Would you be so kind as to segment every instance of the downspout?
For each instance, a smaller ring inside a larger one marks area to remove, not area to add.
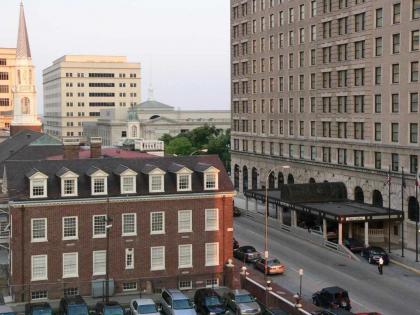
[[[25,210],[24,206],[21,206],[21,227],[22,231],[21,240],[21,265],[22,285],[23,292],[21,293],[22,301],[25,301],[25,276],[24,261],[25,263],[24,254],[24,250],[25,230]]]

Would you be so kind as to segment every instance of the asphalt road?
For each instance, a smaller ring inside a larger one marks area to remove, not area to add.
[[[304,269],[302,293],[305,299],[310,300],[314,292],[328,286],[339,286],[348,290],[353,307],[352,312],[358,312],[375,311],[385,315],[413,315],[420,314],[420,276],[392,264],[384,267],[384,275],[378,275],[377,265],[370,265],[363,259],[359,262],[337,255],[327,250],[289,235],[285,232],[269,228],[269,254],[280,259],[286,267],[286,273],[282,275],[272,276],[272,280],[289,291],[299,292],[299,276],[298,272],[300,268]],[[260,252],[264,252],[264,226],[260,223],[246,217],[235,218],[235,230],[234,235],[241,245],[253,245]]]

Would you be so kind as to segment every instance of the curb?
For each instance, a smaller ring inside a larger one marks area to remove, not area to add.
[[[407,265],[396,260],[392,259],[390,259],[390,262],[410,271],[411,271],[417,274],[418,275],[420,275],[420,270],[413,267]]]

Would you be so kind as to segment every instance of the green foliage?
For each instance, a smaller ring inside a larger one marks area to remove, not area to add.
[[[166,152],[170,154],[181,155],[188,155],[192,153],[193,152],[193,148],[191,143],[189,139],[185,137],[177,137],[173,139],[172,139],[165,148]]]

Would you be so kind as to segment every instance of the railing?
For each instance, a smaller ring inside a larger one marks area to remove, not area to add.
[[[164,143],[163,141],[155,140],[135,140],[134,145],[135,143],[135,150],[142,151],[164,151]]]

